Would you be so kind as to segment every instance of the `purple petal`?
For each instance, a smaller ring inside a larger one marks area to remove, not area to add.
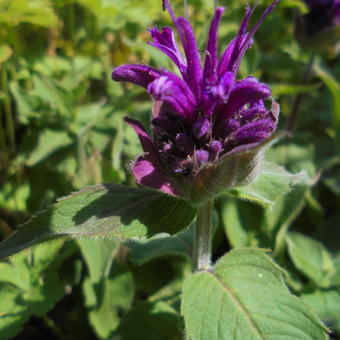
[[[146,130],[140,122],[136,120],[132,119],[128,117],[124,117],[124,121],[132,127],[135,131],[138,136],[139,139],[142,146],[143,150],[145,153],[144,157],[150,161],[154,162],[155,163],[159,162],[159,159],[157,150],[150,136]]]
[[[200,117],[195,123],[193,127],[193,131],[195,135],[199,138],[200,138],[207,134],[207,133],[210,129],[211,126],[210,121],[210,120],[204,117]]]
[[[225,135],[227,135],[234,132],[238,129],[239,129],[240,125],[239,121],[235,119],[231,118],[225,121],[223,125],[224,130],[223,133]]]
[[[262,120],[255,121],[244,125],[238,129],[235,133],[235,141],[239,144],[256,142],[269,137],[270,133],[275,129],[275,123],[270,119],[260,119]]]
[[[210,160],[213,161],[217,159],[218,159],[219,155],[222,150],[222,146],[221,142],[217,140],[213,140],[209,145],[210,153]]]
[[[149,44],[157,48],[167,55],[167,56],[173,60],[181,72],[182,74],[186,74],[187,65],[184,61],[175,41],[174,36],[172,29],[168,27],[164,27],[161,32],[156,28],[148,29],[154,41],[153,43],[149,41]]]
[[[176,18],[176,24],[178,31],[186,57],[187,63],[187,72],[185,80],[189,85],[199,102],[201,97],[202,79],[202,70],[199,52],[198,51],[195,37],[191,26],[188,20],[183,17]]]
[[[235,70],[237,70],[239,66],[244,55],[244,54],[251,44],[253,37],[260,26],[265,19],[268,14],[277,6],[280,1],[281,0],[274,0],[270,6],[266,8],[259,19],[251,29],[242,43],[241,47],[239,49],[237,59],[235,62]]]
[[[123,65],[113,70],[112,75],[112,79],[116,81],[125,81],[147,88],[148,85],[162,74],[162,72],[151,67],[144,65]]]
[[[265,99],[271,96],[271,92],[269,87],[265,84],[261,83],[255,78],[251,77],[248,77],[244,79],[235,83],[234,87],[230,94],[229,98],[228,103],[224,105],[221,109],[223,116],[227,117],[236,112],[240,109],[246,104],[256,101]]]
[[[265,108],[254,106],[248,109],[240,111],[240,112],[238,115],[240,122],[243,124],[247,123],[255,119],[255,118],[262,117],[266,116],[267,112],[267,111]]]
[[[216,85],[212,86],[208,89],[209,92],[216,100],[217,98],[225,102],[229,97],[229,95],[233,87],[235,80],[235,76],[233,72],[225,72],[221,78]]]
[[[203,78],[206,82],[207,80],[211,82],[216,81],[217,54],[218,48],[218,36],[217,36],[219,24],[224,11],[223,7],[216,8],[215,13],[210,26],[208,42],[206,50],[206,55],[204,67],[204,76]],[[204,88],[205,86],[207,84],[204,84]]]
[[[222,56],[219,62],[218,67],[218,75],[220,76],[228,71],[236,72],[236,62],[239,56],[241,50],[241,46],[242,46],[247,37],[246,33],[246,29],[250,18],[254,10],[255,9],[250,9],[247,5],[245,15],[241,23],[240,28],[237,35],[229,44]],[[250,47],[252,42],[250,42],[247,48]]]
[[[198,164],[200,165],[205,163],[209,161],[209,152],[205,150],[196,150],[195,153],[195,158]]]
[[[171,78],[165,75],[156,79],[148,85],[147,89],[148,91],[156,101],[162,101],[170,105],[179,116],[187,120],[192,120],[196,107],[194,103],[194,99],[191,93],[190,89],[186,88],[186,86],[184,82],[178,78],[177,79],[173,77]]]
[[[131,170],[135,179],[138,184],[145,186],[151,187],[159,190],[171,195],[177,196],[180,194],[169,181],[167,177],[155,164],[148,160],[143,157],[139,157],[132,165]]]
[[[184,50],[186,58],[187,70],[185,76],[183,73],[183,78],[189,85],[198,101],[200,103],[201,95],[202,71],[201,65],[200,56],[198,52],[196,41],[192,28],[188,20],[182,17],[176,18],[173,10],[170,4],[169,0],[163,0],[163,9],[168,11],[175,25]]]
[[[221,102],[226,102],[233,87],[235,79],[234,73],[230,72],[226,72],[216,84],[210,86],[206,86],[205,91],[203,91],[203,95],[202,99],[203,103],[203,112],[205,116],[209,116],[213,113],[216,106]]]

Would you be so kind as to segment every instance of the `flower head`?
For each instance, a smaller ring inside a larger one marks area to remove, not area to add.
[[[145,65],[123,65],[113,70],[112,77],[114,81],[127,81],[144,87],[155,101],[152,116],[152,138],[139,122],[130,118],[124,119],[137,132],[145,154],[137,158],[132,167],[133,175],[139,184],[156,188],[173,195],[192,196],[193,194],[211,196],[221,191],[220,183],[224,189],[245,183],[251,178],[256,167],[260,145],[271,136],[277,125],[278,113],[278,105],[272,100],[270,88],[251,76],[238,80],[237,73],[246,50],[251,47],[255,33],[264,19],[280,1],[275,1],[263,13],[257,23],[247,31],[247,27],[254,9],[248,7],[236,37],[231,41],[221,56],[218,56],[218,26],[225,8],[217,7],[211,22],[208,40],[203,63],[197,48],[196,39],[189,21],[183,17],[176,17],[168,0],[163,0],[164,8],[169,12],[177,31],[183,50],[184,56],[176,43],[173,30],[167,26],[161,29],[153,28],[149,30],[153,40],[150,44],[165,53],[176,65],[181,76],[164,69],[159,70]],[[215,183],[205,184],[208,179],[215,179]],[[267,108],[267,100],[273,104]]]
[[[306,3],[310,11],[304,16],[307,32],[308,34],[312,35],[323,30],[340,24],[340,0],[305,0]]]
[[[297,15],[295,22],[295,35],[300,44],[305,48],[320,51],[327,51],[337,55],[339,48],[340,18],[340,0],[304,0],[309,10],[307,14],[303,15]]]

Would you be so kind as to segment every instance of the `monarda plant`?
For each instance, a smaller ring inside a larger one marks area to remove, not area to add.
[[[211,22],[204,57],[200,54],[192,27],[187,18],[175,14],[168,0],[163,0],[163,7],[171,16],[180,44],[176,43],[175,32],[169,27],[150,29],[151,45],[165,53],[176,65],[178,73],[143,65],[124,65],[113,69],[112,80],[128,82],[144,87],[153,99],[150,133],[139,121],[128,117],[123,118],[135,131],[139,138],[143,151],[129,166],[139,188],[131,188],[110,183],[87,187],[60,200],[44,212],[37,215],[0,244],[0,255],[4,257],[46,240],[62,236],[83,237],[110,237],[124,241],[139,238],[147,238],[160,233],[167,233],[175,237],[195,219],[192,257],[192,273],[185,277],[181,292],[181,314],[184,318],[186,340],[248,340],[327,339],[327,331],[308,306],[290,292],[284,282],[285,272],[266,254],[269,250],[254,248],[240,248],[232,250],[213,263],[211,259],[212,226],[212,211],[215,197],[226,194],[265,204],[287,191],[299,179],[280,168],[264,161],[264,150],[275,138],[274,133],[278,125],[279,106],[272,97],[270,86],[251,76],[239,80],[238,72],[242,59],[253,43],[254,35],[266,17],[280,2],[275,0],[263,13],[253,26],[248,25],[255,8],[247,7],[237,35],[232,39],[219,57],[218,50],[218,27],[224,11],[223,7],[216,8]]]

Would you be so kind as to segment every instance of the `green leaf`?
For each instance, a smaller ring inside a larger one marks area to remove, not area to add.
[[[320,84],[305,85],[287,84],[273,84],[271,87],[273,95],[276,98],[282,95],[291,95],[303,93],[311,92],[315,90],[320,87]]]
[[[233,339],[252,340],[284,340],[288,339],[311,340],[327,339],[326,330],[310,309],[299,299],[290,293],[283,281],[283,271],[260,249],[244,248],[233,250],[219,260],[214,269],[208,272],[199,272],[192,275],[185,281],[183,290],[182,309],[187,333],[191,340],[229,340]]]
[[[335,331],[340,332],[340,288],[335,289],[327,290],[317,290],[310,293],[302,294],[301,297],[304,301],[314,309],[317,314],[331,329]]]
[[[161,301],[156,303],[144,302],[137,302],[133,309],[126,315],[122,322],[122,323],[117,332],[113,337],[112,340],[123,340],[127,339],[132,340],[153,340],[157,339],[168,340],[181,339],[182,330],[179,316],[176,311],[167,304]]]
[[[309,177],[314,177],[318,171],[317,166],[314,161],[318,156],[318,152],[314,149],[317,147],[313,144],[309,144],[305,143],[301,144],[301,141],[285,140],[280,143],[268,149],[266,153],[266,157],[269,161],[280,165],[285,167],[289,171],[293,173],[298,173],[302,171],[306,171]]]
[[[28,320],[29,316],[29,312],[28,307],[25,301],[22,296],[22,292],[16,287],[0,282],[0,293],[1,297],[0,310],[0,340],[4,340],[13,338],[21,329],[23,324]]]
[[[330,286],[332,277],[335,273],[335,267],[331,255],[323,245],[323,244],[305,235],[295,232],[289,232],[286,239],[287,241],[289,255],[297,269],[309,278],[314,281],[315,284],[320,287],[326,288]]]
[[[51,107],[57,111],[62,115],[68,118],[72,112],[73,107],[72,104],[72,97],[69,92],[66,91],[56,84],[54,80],[48,77],[44,76],[33,75],[34,93],[39,97],[46,103],[52,106]]]
[[[263,223],[264,213],[264,209],[249,202],[247,202],[230,198],[224,198],[222,201],[222,207],[221,212],[224,229],[229,242],[233,248],[241,247],[264,246],[261,241],[261,224]]]
[[[72,140],[66,131],[60,131],[48,130],[46,129],[39,134],[38,139],[37,145],[32,151],[29,156],[25,159],[25,163],[29,166],[33,166],[40,162],[53,153],[71,144]]]
[[[104,239],[106,240],[92,240],[85,239],[77,241],[81,250],[89,271],[89,275],[85,280],[83,284],[83,290],[90,323],[99,338],[106,340],[117,327],[123,314],[122,313],[128,309],[132,301],[134,293],[133,277],[128,271],[115,268],[112,272],[113,259],[119,248],[119,242],[116,240]]]
[[[26,248],[49,239],[65,236],[80,237],[86,236],[115,238],[124,240],[134,237],[150,236],[160,232],[166,232],[173,234],[186,227],[195,216],[196,210],[185,200],[165,194],[156,190],[141,188],[130,188],[113,184],[103,184],[85,188],[62,199],[18,228],[18,230],[0,244],[0,257],[8,256]]]
[[[134,294],[134,287],[132,274],[128,271],[124,270],[114,270],[109,277],[99,282],[93,283],[89,277],[84,281],[83,288],[85,299],[85,304],[88,310],[90,323],[100,339],[109,339],[114,331],[120,323],[121,319],[130,307]]]
[[[127,244],[130,250],[130,258],[135,264],[141,265],[153,259],[164,256],[172,255],[181,256],[187,259],[191,259],[195,230],[195,222],[188,227],[174,235],[170,235],[166,233],[160,233],[148,239],[137,239],[139,240],[132,239]],[[214,209],[212,217],[212,234],[214,235],[217,229],[219,220],[216,212]]]
[[[166,255],[176,255],[190,257],[191,252],[192,248],[192,241],[193,237],[192,232],[186,229],[173,236],[166,233],[160,233],[154,236],[147,240],[131,240],[127,245],[131,252],[131,259],[135,264],[141,265],[155,258],[160,257]]]
[[[233,196],[244,200],[248,200],[263,206],[268,207],[274,204],[276,200],[291,189],[291,187],[299,183],[307,182],[308,178],[305,172],[301,172],[297,174],[291,174],[283,168],[273,163],[265,162],[255,180],[248,185],[233,189],[227,193]]]
[[[333,109],[334,117],[333,117],[335,129],[337,136],[337,145],[340,150],[340,95],[339,97],[340,89],[340,85],[337,81],[329,72],[326,68],[318,63],[314,67],[314,69],[317,75],[324,83],[328,88],[332,96],[333,102]]]
[[[58,22],[58,18],[53,11],[51,4],[49,0],[17,0],[15,1],[4,1],[2,5],[0,2],[0,22],[4,22],[9,24],[14,27],[20,23],[24,22],[45,27],[56,27]]]
[[[0,47],[0,63],[2,63],[9,59],[11,56],[13,52],[10,46],[9,46],[5,44],[1,44]]]
[[[63,261],[70,253],[67,249],[63,249],[65,240],[54,240],[28,251],[12,257],[7,261],[0,262],[0,294],[1,298],[0,309],[0,339],[9,339],[20,331],[22,324],[26,322],[31,315],[42,315],[46,313],[54,307],[55,303],[63,297],[65,293],[65,283],[60,279],[58,271]]]
[[[104,278],[107,278],[110,272],[112,264],[114,257],[117,252],[119,248],[119,241],[110,239],[98,240],[83,239],[77,241],[88,268],[89,272],[89,277],[92,283],[100,282],[99,281]]]

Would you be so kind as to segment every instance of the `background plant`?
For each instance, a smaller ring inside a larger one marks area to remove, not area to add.
[[[125,113],[148,122],[151,103],[142,90],[110,81],[111,68],[125,62],[143,61],[158,67],[169,66],[166,58],[145,43],[148,39],[144,27],[155,23],[161,25],[170,20],[165,16],[160,17],[160,4],[155,1],[133,1],[105,2],[92,0],[84,1],[0,1],[1,118],[0,143],[0,229],[3,237],[11,233],[16,226],[60,197],[89,184],[109,182],[134,186],[133,181],[126,169],[127,162],[140,152],[138,142],[132,131],[121,122]],[[253,74],[272,86],[275,98],[281,103],[281,128],[285,125],[297,94],[302,93],[305,97],[300,107],[297,124],[290,138],[286,138],[269,150],[267,157],[294,173],[306,170],[309,178],[300,182],[284,196],[285,188],[280,188],[272,198],[254,188],[261,206],[222,195],[217,201],[214,218],[216,231],[213,248],[214,260],[230,249],[246,246],[259,246],[273,249],[276,262],[289,271],[288,287],[307,302],[333,331],[331,336],[336,339],[340,320],[340,269],[338,237],[339,212],[339,159],[336,152],[339,146],[339,65],[331,49],[318,53],[309,84],[304,83],[302,74],[311,52],[300,47],[294,38],[293,17],[295,11],[305,11],[303,1],[282,1],[257,34],[255,45],[247,54],[241,68],[241,75]],[[192,233],[190,227],[172,237],[164,233],[147,240],[135,240],[121,244],[114,240],[52,241],[0,262],[0,338],[31,337],[66,339],[74,337],[112,339],[174,339],[182,337],[183,327],[179,312],[180,292],[184,279],[189,277]],[[190,1],[189,13],[203,49],[208,24],[213,8],[213,2]],[[230,3],[222,24],[220,39],[227,41],[235,34],[243,12],[243,3],[235,1]],[[176,11],[183,14],[183,2],[176,1]],[[235,191],[233,195],[244,197],[242,191]]]

